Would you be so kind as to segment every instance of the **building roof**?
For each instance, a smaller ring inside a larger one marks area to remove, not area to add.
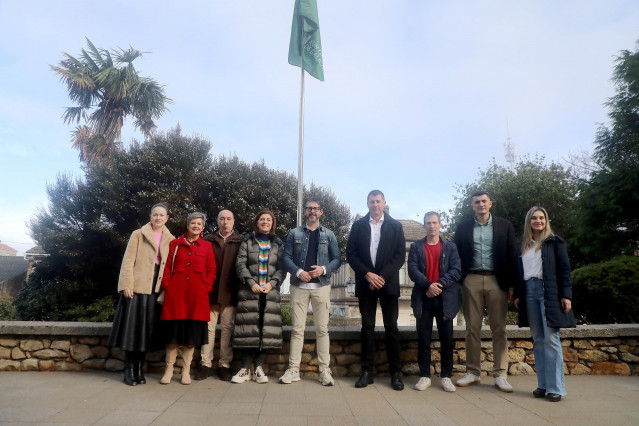
[[[5,250],[17,252],[18,250],[11,247],[5,244],[0,243],[0,250]]]
[[[403,227],[405,238],[408,241],[417,241],[421,239],[426,237],[426,232],[424,228],[423,224],[420,223],[414,220],[399,220]]]
[[[46,254],[42,247],[38,245],[35,246],[25,252],[25,255],[42,255]]]
[[[0,282],[2,282],[19,276],[22,274],[26,274],[28,267],[29,262],[22,257],[6,256],[0,256]]]

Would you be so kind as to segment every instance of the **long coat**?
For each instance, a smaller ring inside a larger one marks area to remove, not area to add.
[[[443,285],[442,295],[443,301],[443,313],[444,320],[451,320],[456,316],[460,309],[460,304],[458,283],[461,278],[461,262],[455,244],[448,240],[440,236],[441,246],[441,252],[439,262],[439,278],[438,282]],[[408,274],[415,284],[412,291],[411,300],[414,315],[417,320],[422,317],[422,307],[426,291],[432,283],[428,279],[426,274],[427,270],[425,250],[424,246],[426,238],[420,240],[411,244],[408,260]]]
[[[165,298],[162,311],[161,320],[178,320],[189,319],[209,322],[210,318],[209,293],[212,289],[215,278],[216,268],[213,250],[210,243],[200,238],[191,245],[185,238],[186,234],[171,242],[169,257],[167,261],[161,286],[165,293]]]
[[[239,284],[239,279],[236,272],[236,259],[243,237],[234,229],[232,234],[227,237],[226,241],[217,233],[213,233],[206,236],[204,240],[211,242],[214,252],[217,270],[213,290],[208,297],[211,304],[231,305],[236,307],[237,303]]]
[[[134,293],[143,294],[150,294],[153,292],[159,292],[169,251],[169,244],[175,238],[164,225],[161,230],[162,236],[160,247],[160,253],[161,261],[157,281],[153,282],[155,262],[158,253],[158,249],[152,227],[151,223],[146,224],[132,233],[126,248],[121,267],[118,284],[118,292],[128,289],[132,289]]]
[[[566,298],[572,300],[572,289],[571,270],[565,242],[560,236],[551,236],[543,242],[541,250],[544,290],[544,304],[546,320],[549,327],[556,328],[576,328],[576,322],[572,308],[568,313],[564,313],[561,307],[561,299]],[[519,299],[518,327],[529,327],[527,312],[523,263],[520,255],[518,263],[518,269],[519,277],[515,291],[515,297]]]
[[[286,274],[281,261],[283,249],[283,242],[276,236],[271,237],[271,249],[269,254],[267,278],[273,289],[266,294],[258,293],[253,293],[247,281],[251,279],[256,283],[258,282],[258,265],[259,247],[254,233],[250,233],[241,244],[236,261],[236,268],[240,283],[232,347],[238,349],[246,348],[275,349],[282,348],[282,324],[279,288]],[[264,303],[263,326],[260,330],[260,303]]]
[[[370,254],[371,230],[369,223],[370,213],[353,223],[349,236],[346,251],[348,263],[355,272],[356,288],[356,297],[362,297],[370,293],[374,293],[386,296],[400,296],[399,272],[405,261],[406,255],[405,239],[402,224],[385,213],[380,232],[380,238],[374,267]],[[365,276],[369,271],[384,277],[385,285],[379,290],[371,290]]]

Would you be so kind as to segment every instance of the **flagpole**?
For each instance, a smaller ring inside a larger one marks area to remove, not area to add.
[[[302,226],[302,214],[303,208],[302,204],[303,196],[303,157],[304,135],[304,78],[303,55],[302,51],[300,68],[301,70],[301,85],[300,108],[299,135],[298,158],[298,177],[297,200],[297,226]]]

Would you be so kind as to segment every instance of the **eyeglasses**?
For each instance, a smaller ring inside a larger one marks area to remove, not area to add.
[[[305,210],[311,212],[309,211],[318,212],[322,209],[319,207],[305,207]]]

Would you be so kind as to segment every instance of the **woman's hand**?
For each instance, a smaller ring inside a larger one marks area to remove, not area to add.
[[[268,283],[261,287],[261,292],[263,293],[267,293],[271,291],[273,287],[272,286],[270,283]]]
[[[262,288],[257,284],[253,284],[251,288],[253,293],[260,293],[262,292]]]
[[[514,301],[514,303],[517,309],[519,309],[519,298],[515,298]]]
[[[124,289],[122,292],[122,293],[126,299],[127,298],[132,299],[134,293],[132,289]]]
[[[572,307],[571,300],[567,298],[562,298],[561,301],[562,307],[564,311],[564,313],[568,313],[571,309]]]

